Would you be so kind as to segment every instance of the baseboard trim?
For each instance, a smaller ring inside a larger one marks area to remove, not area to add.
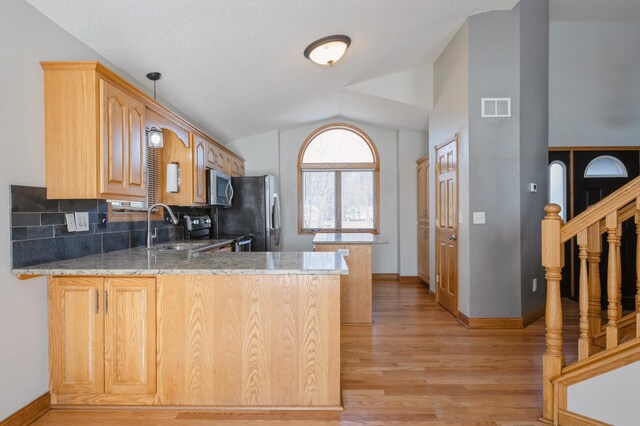
[[[546,307],[546,305],[541,305],[523,317],[522,322],[523,328],[527,327],[536,321],[540,318],[544,316]]]
[[[528,313],[524,318],[515,317],[511,318],[470,318],[461,312],[458,312],[457,317],[458,321],[466,327],[470,329],[521,329],[525,328],[543,316],[545,312],[545,306],[543,305]]]
[[[45,393],[0,422],[0,426],[22,426],[29,425],[34,422],[48,411],[49,411],[51,406],[50,401],[50,392]]]
[[[400,276],[399,278],[399,282],[402,283],[415,283],[415,284],[424,282],[417,276]]]
[[[375,281],[399,281],[399,274],[391,273],[373,273],[372,276],[372,280]]]
[[[611,426],[610,424],[606,423],[572,412],[563,409],[559,409],[558,416],[559,424],[566,426]]]

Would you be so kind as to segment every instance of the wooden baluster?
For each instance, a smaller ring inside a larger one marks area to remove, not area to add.
[[[636,232],[637,241],[636,248],[636,289],[637,287],[636,296],[636,337],[640,337],[640,196],[636,200],[636,208],[637,212],[635,216]]]
[[[617,277],[617,290],[616,297],[618,309],[618,319],[621,319],[623,315],[622,298],[622,278],[621,251],[622,229],[622,224],[618,224],[618,228],[616,234],[616,248],[617,268],[618,272]]]
[[[588,274],[589,282],[589,309],[590,337],[591,337],[602,330],[601,306],[601,290],[600,267],[602,246],[601,241],[600,226],[597,222],[588,229],[588,254],[589,270]]]
[[[580,267],[579,274],[579,313],[580,311],[579,328],[580,332],[578,344],[578,358],[581,360],[588,358],[590,354],[591,342],[591,337],[589,333],[589,287],[588,266],[587,262],[588,256],[588,230],[585,228],[577,234],[577,242],[579,250]]]
[[[619,269],[618,271],[617,249],[616,245],[618,240],[617,235],[618,226],[617,215],[617,210],[606,216],[605,222],[608,234],[607,243],[608,241],[608,255],[607,294],[608,306],[607,313],[608,321],[606,331],[606,348],[609,349],[617,346],[619,338],[618,325],[618,299],[617,294]]]
[[[561,241],[560,233],[563,222],[559,215],[560,207],[556,204],[550,204],[545,207],[546,215],[542,222],[542,262],[546,272],[547,289],[545,318],[546,334],[546,351],[543,357],[543,418],[553,422],[554,412],[554,394],[552,380],[560,375],[565,361],[563,353],[562,330],[562,312],[560,286],[562,278],[562,269],[564,265],[564,245]]]

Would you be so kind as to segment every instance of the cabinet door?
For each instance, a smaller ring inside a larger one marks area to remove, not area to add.
[[[226,152],[221,149],[217,146],[217,156],[216,169],[219,171],[226,173],[227,167],[227,162],[228,160]]]
[[[429,202],[428,204],[429,167],[428,158],[419,162],[417,166],[418,190],[417,198],[418,202],[418,223],[428,223],[428,216]]]
[[[101,109],[101,162],[102,166],[101,181],[101,193],[127,195],[128,169],[128,142],[127,119],[127,95],[121,90],[101,79],[100,83],[102,104]]]
[[[429,283],[429,225],[425,224],[419,224],[417,228],[418,236],[418,276],[425,282]]]
[[[128,148],[129,152],[127,194],[133,196],[146,197],[146,185],[145,178],[146,156],[145,121],[145,105],[133,98],[129,97],[127,106],[128,116]]]
[[[205,204],[206,200],[206,148],[207,144],[205,140],[195,134],[193,147],[194,151],[194,168],[193,166],[194,174],[194,204]]]
[[[206,146],[206,168],[212,169],[216,169],[217,160],[217,156],[216,147],[215,145],[209,142],[208,142]]]
[[[104,314],[105,332],[104,373],[105,381],[105,394],[154,394],[156,390],[156,317],[155,313],[156,305],[155,278],[104,278],[105,299]]]
[[[243,160],[240,164],[240,171],[239,176],[245,176],[245,163]]]
[[[100,305],[103,286],[102,278],[62,278],[51,278],[49,282],[49,331],[51,392],[55,394],[98,394],[104,392],[103,335],[103,318]]]

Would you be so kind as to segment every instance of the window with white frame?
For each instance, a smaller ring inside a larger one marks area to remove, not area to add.
[[[298,177],[299,233],[330,232],[379,232],[379,160],[376,147],[371,139],[365,132],[354,126],[346,124],[331,124],[318,129],[309,136],[301,148],[298,159]]]

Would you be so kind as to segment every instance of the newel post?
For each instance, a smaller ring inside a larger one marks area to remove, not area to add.
[[[562,311],[560,286],[562,278],[562,269],[564,265],[564,245],[561,241],[561,229],[563,222],[559,214],[561,208],[556,204],[548,204],[545,208],[546,215],[542,222],[542,263],[546,270],[547,292],[545,320],[546,332],[546,351],[543,357],[543,418],[552,421],[554,417],[554,400],[552,380],[560,375],[565,361],[563,353],[562,330]]]

